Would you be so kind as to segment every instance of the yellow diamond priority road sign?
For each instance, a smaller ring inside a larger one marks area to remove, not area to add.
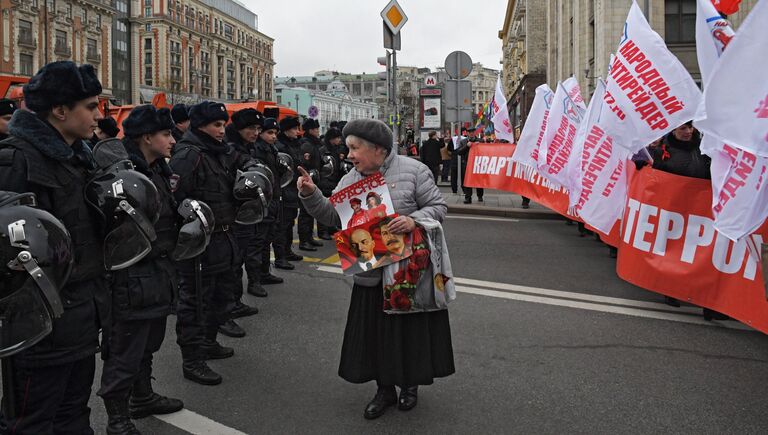
[[[408,20],[408,18],[400,6],[397,0],[391,0],[381,12],[381,16],[384,22],[393,34],[394,35],[398,34],[400,30]]]

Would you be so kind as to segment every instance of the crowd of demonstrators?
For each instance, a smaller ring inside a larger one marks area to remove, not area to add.
[[[434,378],[449,376],[455,372],[448,310],[394,315],[383,313],[382,269],[371,269],[354,275],[354,282],[341,353],[339,376],[352,383],[377,382],[377,392],[364,409],[364,418],[371,419],[381,416],[387,408],[396,404],[400,410],[408,410],[416,406],[419,385],[431,385]],[[355,169],[342,177],[336,189],[340,190],[375,173],[382,173],[389,185],[395,212],[400,215],[388,223],[388,231],[394,234],[411,233],[416,227],[415,220],[426,218],[442,221],[447,211],[446,203],[436,185],[432,171],[417,160],[400,155],[394,150],[391,131],[384,123],[376,120],[355,120],[348,123],[343,131],[349,151],[348,156]],[[302,168],[297,186],[303,206],[321,223],[331,226],[341,226],[338,214],[307,171]],[[399,396],[395,386],[400,387]]]

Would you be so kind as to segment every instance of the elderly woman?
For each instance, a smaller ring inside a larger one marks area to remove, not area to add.
[[[449,320],[447,310],[422,313],[400,314],[386,314],[383,310],[383,293],[381,268],[355,274],[338,375],[351,383],[377,382],[378,389],[375,396],[365,408],[364,417],[370,420],[381,416],[389,406],[397,404],[400,410],[410,410],[416,405],[418,385],[431,385],[434,378],[451,375],[455,372]],[[398,154],[392,149],[393,138],[388,126],[377,120],[364,119],[349,122],[342,131],[349,149],[348,158],[356,167],[341,179],[335,191],[340,190],[378,172],[385,176],[397,216],[388,226],[393,234],[408,234],[417,226],[414,219],[429,218],[442,221],[447,211],[446,203],[434,182],[432,172],[421,162]],[[333,206],[316,187],[307,173],[300,169],[302,175],[297,182],[301,200],[308,211],[322,224],[341,227],[340,219]],[[395,387],[400,386],[399,401]]]

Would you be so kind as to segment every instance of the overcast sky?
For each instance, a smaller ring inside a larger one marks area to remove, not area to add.
[[[259,30],[274,39],[275,76],[298,75],[311,75],[317,71],[326,69],[352,73],[374,73],[384,70],[376,62],[376,58],[384,54],[381,11],[387,4],[388,0],[240,0],[259,16]],[[398,52],[398,65],[435,67],[443,65],[445,58],[451,51],[460,50],[467,52],[473,60],[493,69],[500,69],[501,45],[498,33],[503,24],[507,0],[398,0],[409,20],[402,29],[402,51]]]

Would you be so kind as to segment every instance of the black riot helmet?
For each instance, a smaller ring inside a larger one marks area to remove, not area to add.
[[[342,174],[346,174],[350,172],[354,168],[354,164],[350,161],[346,159],[345,159],[341,161],[340,167]]]
[[[261,168],[257,168],[244,172],[238,170],[233,193],[235,198],[243,202],[238,209],[235,221],[240,224],[248,225],[258,223],[262,221],[272,199],[273,187],[270,181],[268,173]]]
[[[329,177],[334,173],[335,169],[335,162],[331,154],[328,153],[323,155],[321,159],[322,165],[320,171],[320,177],[325,178]]]
[[[107,139],[98,143],[93,150],[94,158],[99,168],[96,174],[86,185],[85,192],[87,202],[99,212],[103,220],[106,235],[104,242],[104,262],[107,270],[119,270],[124,269],[136,263],[146,256],[152,249],[151,242],[156,239],[154,224],[159,219],[160,207],[159,194],[155,185],[144,175],[134,169],[121,142],[116,139]]]
[[[210,236],[213,231],[215,224],[214,214],[209,206],[205,203],[201,201],[187,198],[178,206],[178,212],[181,216],[183,220],[177,240],[176,246],[172,254],[172,258],[177,261],[189,259],[196,257],[204,252],[210,240]]]
[[[0,358],[12,355],[32,346],[52,331],[52,319],[60,317],[63,312],[63,306],[59,293],[65,284],[73,267],[74,257],[70,235],[62,223],[50,213],[36,208],[36,199],[33,193],[18,194],[0,191]]]
[[[280,166],[279,173],[279,177],[280,187],[283,188],[293,182],[294,176],[294,163],[292,158],[289,154],[285,153],[279,152],[277,161]]]

